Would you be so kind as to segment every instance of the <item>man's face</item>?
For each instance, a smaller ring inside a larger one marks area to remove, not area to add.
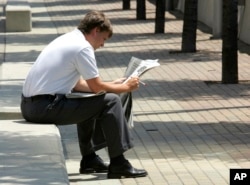
[[[96,32],[94,40],[93,46],[95,50],[99,48],[104,46],[104,42],[109,38],[109,32],[102,32],[98,29],[96,29]]]

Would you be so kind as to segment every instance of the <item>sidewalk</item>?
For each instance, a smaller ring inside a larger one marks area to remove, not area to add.
[[[249,47],[239,50],[239,74],[240,84],[226,85],[212,82],[221,80],[221,40],[210,40],[211,35],[205,25],[200,25],[197,34],[197,53],[171,53],[172,50],[180,50],[181,44],[182,20],[178,19],[173,14],[166,13],[165,34],[154,34],[154,26],[155,6],[147,1],[147,20],[143,21],[135,20],[136,0],[131,0],[131,10],[122,11],[122,2],[118,0],[99,0],[95,1],[81,0],[70,1],[66,0],[29,0],[33,13],[33,32],[21,33],[0,33],[0,40],[4,35],[6,39],[4,63],[1,65],[2,71],[0,94],[1,112],[18,112],[19,98],[23,81],[31,65],[38,54],[47,43],[58,35],[73,30],[87,11],[94,9],[102,10],[110,19],[114,27],[114,35],[105,45],[105,47],[97,51],[96,56],[102,77],[106,80],[110,80],[121,77],[131,56],[146,59],[159,59],[161,66],[145,74],[142,78],[147,84],[134,93],[134,113],[135,127],[132,131],[136,147],[125,153],[134,166],[148,170],[149,176],[144,178],[113,180],[106,180],[106,174],[78,175],[80,155],[78,150],[75,127],[71,126],[60,127],[62,141],[66,155],[65,156],[70,185],[96,184],[133,185],[177,185],[181,184],[188,185],[212,185],[229,185],[229,168],[250,168],[250,100],[250,65]],[[101,150],[101,155],[108,159],[106,152]]]

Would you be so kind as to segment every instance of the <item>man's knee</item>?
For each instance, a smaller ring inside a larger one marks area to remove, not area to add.
[[[114,93],[107,93],[106,96],[109,100],[116,101],[120,101],[120,99],[119,95],[118,95]]]
[[[121,100],[119,96],[120,95],[118,95],[114,93],[107,93],[105,97],[105,99],[109,102],[107,103],[116,104],[118,105],[118,103],[120,107],[121,105]]]

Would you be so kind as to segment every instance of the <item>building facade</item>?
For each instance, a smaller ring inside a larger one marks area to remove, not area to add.
[[[222,33],[222,1],[224,0],[198,0],[198,20],[203,23],[210,27],[212,29],[212,33],[214,38],[220,38]],[[239,40],[243,41],[245,43],[250,45],[250,35],[247,33],[250,33],[250,1],[248,0],[238,0],[238,34]],[[184,9],[185,0],[178,0],[177,6],[176,8],[181,11],[182,11],[183,13]]]

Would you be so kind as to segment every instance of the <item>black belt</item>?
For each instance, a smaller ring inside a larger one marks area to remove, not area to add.
[[[42,95],[37,95],[29,97],[24,97],[22,94],[22,99],[25,101],[32,101],[30,102],[41,100],[54,100],[55,98],[55,96],[53,95],[46,94]]]

